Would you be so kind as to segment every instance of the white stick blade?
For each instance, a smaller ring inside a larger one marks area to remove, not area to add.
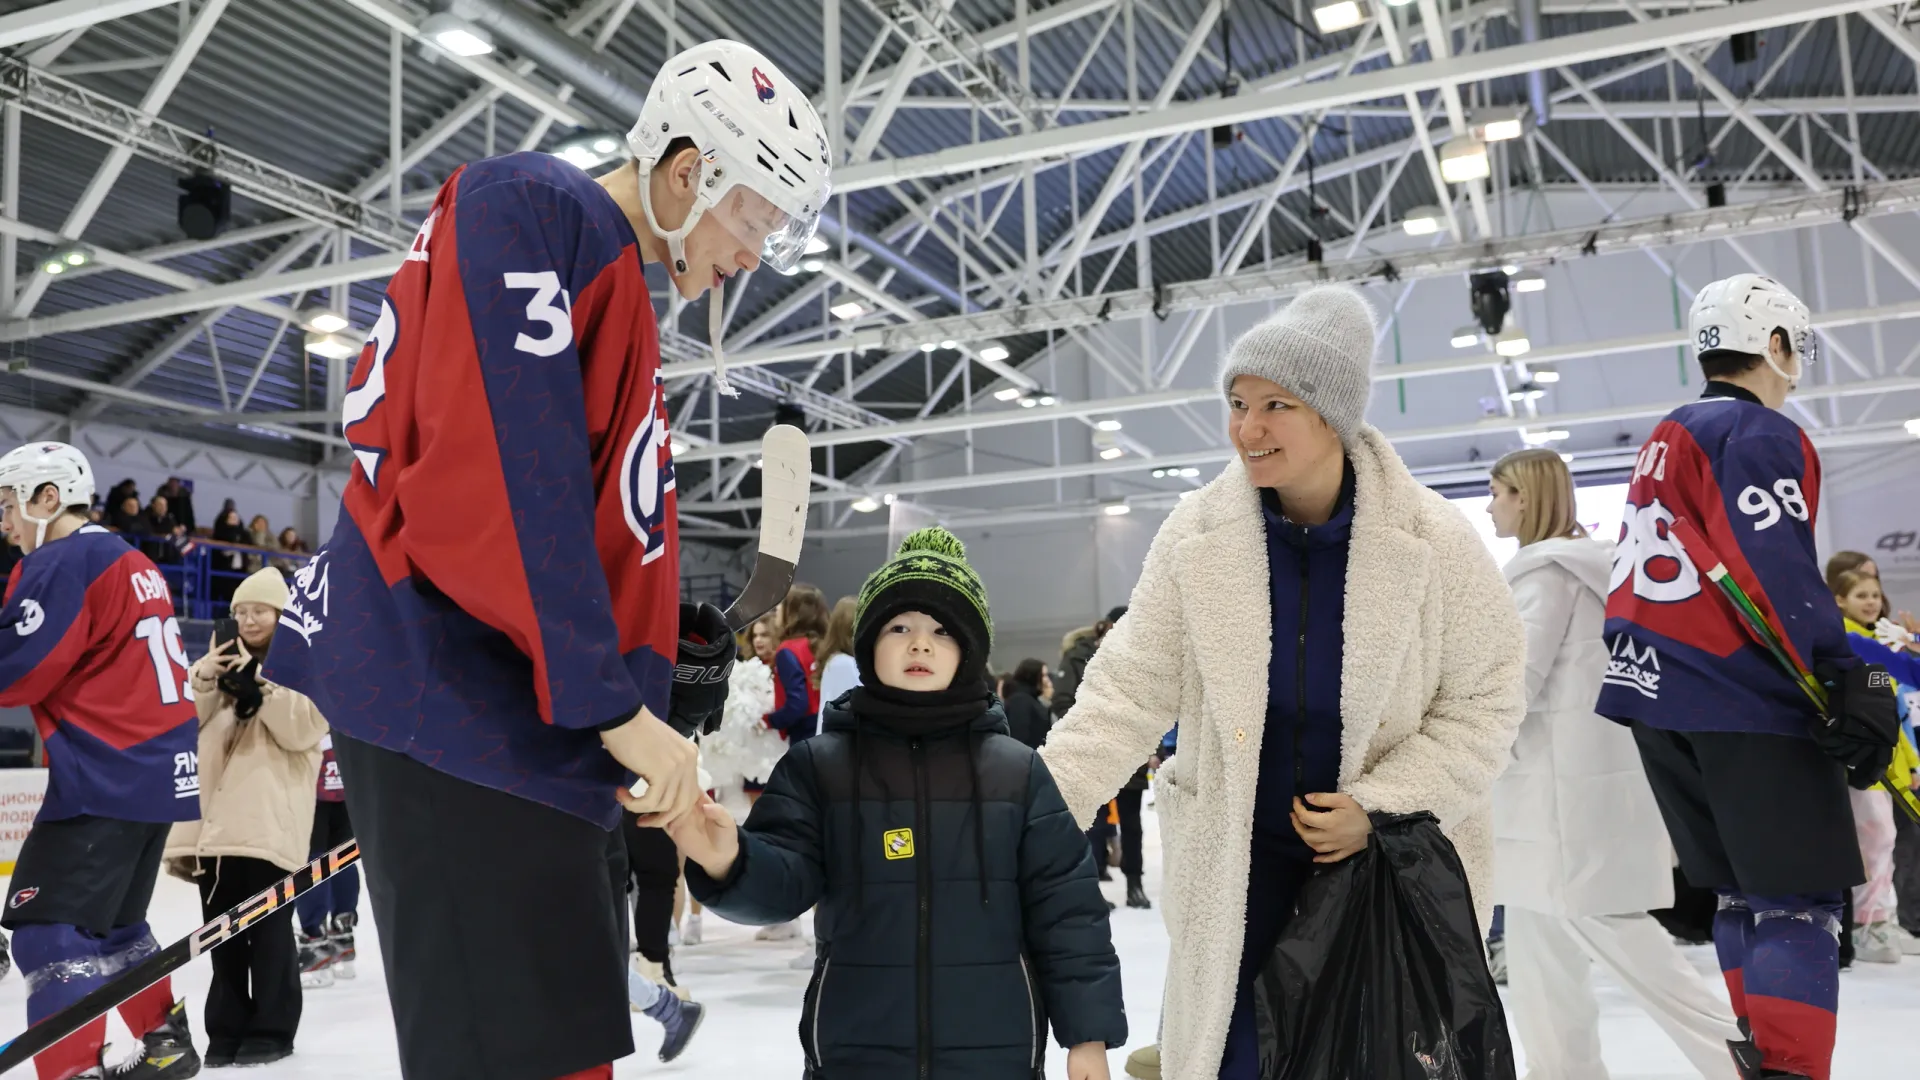
[[[803,431],[791,425],[776,425],[768,430],[762,441],[760,551],[794,565],[798,563],[805,532],[811,482],[810,442]]]

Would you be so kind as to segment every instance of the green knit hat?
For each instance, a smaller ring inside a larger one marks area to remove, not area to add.
[[[964,658],[955,683],[972,671],[983,672],[992,644],[992,625],[986,588],[976,571],[966,560],[964,544],[949,531],[936,525],[915,531],[904,539],[893,558],[873,573],[862,586],[856,610],[854,652],[865,685],[877,684],[872,667],[873,646],[886,622],[903,612],[920,611],[936,619],[961,643]]]

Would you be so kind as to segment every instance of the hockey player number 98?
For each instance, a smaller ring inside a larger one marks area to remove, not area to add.
[[[1797,481],[1789,477],[1774,481],[1772,495],[1757,485],[1746,486],[1737,497],[1736,504],[1743,513],[1759,519],[1752,523],[1753,531],[1761,531],[1774,525],[1781,519],[1783,506],[1787,515],[1804,522],[1809,519],[1809,510]]]

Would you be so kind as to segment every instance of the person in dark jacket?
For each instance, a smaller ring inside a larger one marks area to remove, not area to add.
[[[1002,682],[1002,697],[1011,735],[1028,747],[1036,749],[1043,745],[1053,717],[1043,700],[1052,694],[1052,683],[1044,661],[1033,658],[1024,659]]]
[[[176,522],[190,534],[197,532],[197,526],[192,499],[192,488],[190,482],[176,476],[170,477],[157,493],[167,498],[169,510]]]
[[[1114,798],[1121,851],[1121,869],[1127,883],[1127,906],[1144,909],[1152,907],[1143,885],[1144,864],[1141,813],[1143,795],[1148,786],[1150,763],[1144,761]],[[1117,606],[1091,628],[1073,631],[1063,644],[1062,669],[1052,697],[1052,716],[1064,717],[1076,700],[1078,688],[1086,669],[1110,629],[1127,613],[1127,606]],[[1112,880],[1108,868],[1107,850],[1115,832],[1115,825],[1108,822],[1105,812],[1100,812],[1086,835],[1102,881]]]
[[[730,920],[749,924],[787,921],[817,902],[815,968],[804,998],[800,1030],[808,1076],[817,1080],[891,1080],[914,1075],[942,1080],[996,1080],[1043,1075],[1047,1024],[1068,1052],[1068,1080],[1107,1080],[1106,1049],[1125,1044],[1127,1026],[1107,916],[1079,829],[1036,753],[1013,739],[983,677],[992,637],[986,593],[956,537],[937,526],[914,533],[860,591],[854,648],[863,683],[827,707],[824,734],[792,745],[742,829],[711,799],[668,827],[685,856],[691,895]]]

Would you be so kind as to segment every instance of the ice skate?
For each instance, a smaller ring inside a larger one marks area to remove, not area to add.
[[[143,1036],[141,1051],[129,1060],[115,1065],[106,1066],[103,1053],[100,1075],[108,1080],[184,1080],[201,1072],[202,1062],[192,1043],[185,1004],[183,1000],[175,1002],[168,1012],[166,1022]]]
[[[702,945],[702,916],[698,913],[693,913],[686,916],[679,930],[680,944],[690,946]]]
[[[293,1051],[292,1045],[275,1039],[251,1037],[242,1040],[233,1062],[234,1066],[245,1067],[263,1065],[281,1060],[291,1055]]]
[[[1152,905],[1144,890],[1141,880],[1137,877],[1127,879],[1126,905],[1130,908],[1143,909],[1150,909]]]
[[[799,937],[799,929],[797,920],[762,927],[754,936],[754,940],[765,942],[781,942],[793,940]]]
[[[699,1026],[705,1011],[699,1003],[683,1000],[670,987],[644,976],[638,957],[630,969],[628,983],[630,1007],[661,1024],[665,1032],[659,1055],[660,1062],[670,1062],[681,1054]]]
[[[1920,955],[1920,938],[1916,936],[1897,924],[1893,924],[1890,929],[1890,937],[1903,955],[1908,956]],[[0,976],[5,973],[0,970]]]
[[[324,931],[318,934],[309,935],[302,931],[298,935],[298,961],[301,972],[300,980],[303,989],[317,989],[333,986],[336,976],[333,966],[335,957],[330,939]]]
[[[1889,920],[1855,927],[1852,932],[1855,960],[1861,962],[1892,964],[1900,962],[1902,949],[1892,936],[1893,925]]]
[[[356,914],[352,912],[343,912],[330,917],[327,926],[327,937],[333,953],[331,968],[336,979],[349,980],[356,978],[355,962],[357,958],[355,939]]]
[[[1508,985],[1508,969],[1505,954],[1504,940],[1488,943],[1488,968],[1495,984],[1501,986]]]

